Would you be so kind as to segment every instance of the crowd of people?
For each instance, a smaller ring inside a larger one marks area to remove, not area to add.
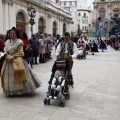
[[[117,36],[113,35],[110,37],[109,43],[113,49],[118,50],[119,50],[120,46],[120,35],[115,35]]]
[[[43,33],[45,34],[32,34],[30,40],[28,37],[26,33],[24,32],[20,34],[19,34],[18,30],[14,27],[12,29],[7,31],[5,38],[0,38],[0,51],[5,52],[6,54],[6,58],[3,64],[3,61],[0,61],[1,77],[3,91],[7,96],[12,95],[18,95],[26,93],[29,93],[33,91],[37,88],[41,86],[41,82],[33,72],[32,70],[34,67],[33,65],[37,64],[36,65],[45,63],[49,60],[52,59],[51,53],[53,49],[53,46],[55,46],[55,50],[57,58],[66,58],[69,60],[70,66],[70,72],[69,70],[70,76],[68,77],[72,79],[72,83],[71,86],[74,82],[73,81],[72,70],[73,62],[73,58],[77,58],[78,53],[79,54],[78,50],[83,50],[88,51],[94,54],[94,52],[99,52],[98,49],[101,49],[102,51],[107,50],[107,46],[104,40],[102,39],[97,40],[88,38],[85,36],[79,38],[77,35],[74,37],[70,37],[70,34],[67,32],[62,36],[58,34],[57,33],[56,37],[52,37],[51,34]]]

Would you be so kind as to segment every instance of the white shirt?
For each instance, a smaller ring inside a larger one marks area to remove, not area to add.
[[[72,58],[76,58],[78,54],[78,50],[76,45],[73,41],[73,53]],[[59,44],[56,50],[56,54],[57,56],[60,55],[61,48],[61,44]],[[69,43],[65,42],[65,53],[68,53],[67,48],[68,44]]]
[[[61,86],[64,86],[65,82],[65,78],[64,78],[61,84]],[[58,79],[58,83],[61,82],[62,77],[60,76]],[[53,85],[56,81],[56,78],[53,78],[52,83]]]

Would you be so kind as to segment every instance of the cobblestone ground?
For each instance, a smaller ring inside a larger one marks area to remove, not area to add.
[[[41,88],[37,89],[35,92],[28,95],[17,96],[11,97],[5,97],[3,93],[2,92],[2,88],[0,88],[0,120],[120,120],[120,86],[120,69],[119,71],[120,65],[120,51],[116,51],[109,47],[107,52],[99,52],[94,55],[88,54],[87,59],[79,60],[75,59],[74,61],[74,65],[73,69],[74,79],[75,83],[74,88],[70,88],[71,94],[70,99],[66,100],[65,107],[59,107],[59,100],[51,100],[51,105],[44,105],[43,101],[46,96],[46,92],[47,90],[48,84],[47,84],[51,74],[51,69],[54,62],[55,58],[45,64],[43,64],[35,65],[33,70],[37,75],[43,83]],[[54,52],[54,50],[52,54],[54,58],[55,57]]]

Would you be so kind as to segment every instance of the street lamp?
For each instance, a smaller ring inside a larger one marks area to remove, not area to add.
[[[33,32],[33,25],[35,24],[34,19],[36,15],[36,11],[34,7],[33,9],[32,5],[31,7],[28,7],[27,12],[28,10],[28,14],[30,18],[29,22],[28,22],[31,26],[31,35]]]
[[[88,37],[88,29],[86,29],[86,34]]]
[[[63,22],[63,33],[67,32],[66,31],[66,19],[64,17]]]
[[[80,28],[80,25],[78,23],[78,28],[77,33],[79,37],[81,36],[82,32]]]
[[[111,29],[110,22],[110,18],[111,20],[110,15],[110,10],[111,4],[110,0],[109,0],[108,7],[108,11],[109,9],[108,14],[108,35],[109,37],[110,27]]]

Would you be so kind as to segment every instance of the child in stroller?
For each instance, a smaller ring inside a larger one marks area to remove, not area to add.
[[[44,100],[44,104],[48,104],[49,105],[50,103],[50,99],[60,99],[60,103],[59,105],[63,107],[65,106],[65,101],[63,100],[68,99],[69,99],[70,95],[69,91],[70,75],[70,66],[69,61],[65,58],[58,58],[55,62],[52,69],[52,73],[49,83],[48,81],[49,85],[47,95],[47,96]]]
[[[60,97],[62,96],[58,96],[61,91],[61,94],[65,94],[65,90],[64,92],[65,88],[65,84],[67,81],[66,75],[66,71],[65,70],[61,70],[60,73],[60,77],[59,75],[53,78],[51,86],[51,90],[49,98],[55,97],[53,98],[56,99],[59,97]]]

